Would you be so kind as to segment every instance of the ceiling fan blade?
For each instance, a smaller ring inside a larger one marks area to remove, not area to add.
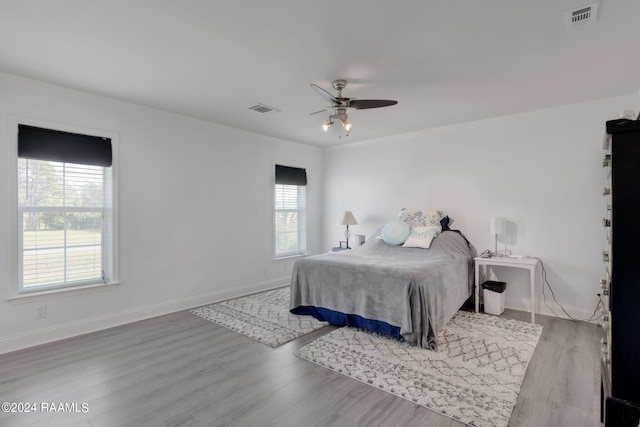
[[[362,100],[354,99],[349,102],[349,107],[357,109],[366,109],[383,107],[395,105],[399,102],[393,100],[375,100],[371,99],[367,100],[367,99]]]
[[[317,93],[321,96],[328,100],[332,102],[336,102],[339,100],[338,99],[322,88],[314,84],[310,84],[311,88]]]

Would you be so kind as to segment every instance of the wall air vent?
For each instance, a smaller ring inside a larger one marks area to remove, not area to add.
[[[567,11],[565,17],[565,22],[566,30],[568,31],[577,27],[583,26],[595,22],[597,18],[598,6],[598,2],[596,2],[571,10]]]
[[[255,105],[254,105],[248,108],[250,109],[260,113],[268,113],[273,111],[278,112],[282,111],[278,109],[273,107],[268,106],[264,104],[259,103]]]

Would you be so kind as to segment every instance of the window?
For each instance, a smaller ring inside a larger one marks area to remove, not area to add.
[[[18,128],[17,157],[17,270],[18,295],[53,289],[75,287],[113,282],[115,274],[115,255],[114,182],[112,162],[112,139],[107,137],[87,135],[42,128],[20,124]]]
[[[307,181],[305,169],[279,165],[275,165],[274,217],[275,221],[275,258],[301,255],[306,252],[306,187]]]

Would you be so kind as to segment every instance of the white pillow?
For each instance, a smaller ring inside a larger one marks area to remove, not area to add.
[[[442,231],[440,222],[442,218],[442,212],[435,210],[430,211],[416,210],[411,210],[403,208],[400,212],[399,218],[408,224],[411,228],[423,226],[433,226],[438,227],[438,232]]]
[[[434,226],[419,226],[411,229],[411,233],[402,246],[405,247],[423,248],[425,249],[429,248],[433,240],[439,233],[438,227]]]

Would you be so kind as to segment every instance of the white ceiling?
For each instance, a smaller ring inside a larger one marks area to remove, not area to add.
[[[589,0],[399,0],[326,0],[321,2],[304,0],[0,0],[0,70],[223,124],[275,137],[324,147],[446,125],[613,96],[638,93],[640,85],[640,0],[600,0],[597,23],[565,31],[565,12],[589,3]],[[340,139],[337,125],[326,133],[320,129],[327,116],[308,114],[328,106],[308,85],[312,82],[332,91],[330,81],[340,77],[350,81],[343,95],[361,99],[378,98],[399,100],[396,106],[351,112],[352,135]],[[263,114],[248,109],[259,102],[282,111]]]

